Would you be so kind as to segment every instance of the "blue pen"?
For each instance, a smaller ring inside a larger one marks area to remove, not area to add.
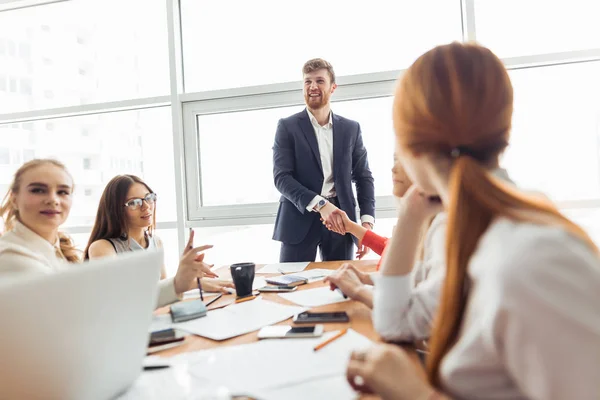
[[[203,292],[201,284],[201,282],[200,278],[197,278],[197,283],[200,295],[200,299],[203,301],[204,300],[203,297]]]

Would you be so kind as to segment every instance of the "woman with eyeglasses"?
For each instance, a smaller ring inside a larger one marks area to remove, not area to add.
[[[84,253],[84,259],[95,259],[126,252],[159,248],[163,247],[161,240],[155,233],[156,221],[156,206],[157,196],[143,180],[133,175],[118,175],[108,183],[101,197],[94,226],[87,246]],[[227,293],[226,288],[232,288],[233,284],[229,281],[203,278],[202,285],[205,291],[221,291]],[[161,272],[161,279],[166,279],[166,271],[164,265]],[[203,262],[204,254],[200,254],[198,261]],[[193,242],[193,230],[189,241]],[[205,264],[208,269],[213,266]]]
[[[75,248],[69,236],[59,230],[69,215],[73,200],[74,183],[71,175],[63,164],[53,159],[34,159],[21,166],[17,171],[6,195],[0,206],[0,214],[5,224],[6,232],[0,238],[0,281],[4,284],[34,275],[52,274],[69,268],[74,264],[81,266],[81,252]],[[203,262],[203,251],[211,247],[207,246],[191,248],[191,240],[181,259],[175,278],[159,281],[157,306],[161,307],[179,300],[182,293],[195,287],[197,278],[217,276],[210,270],[210,265]],[[114,219],[104,218],[105,223],[111,223],[110,228],[114,225]],[[124,208],[125,199],[121,202]]]

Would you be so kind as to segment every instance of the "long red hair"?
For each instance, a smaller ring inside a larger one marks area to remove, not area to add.
[[[447,272],[441,296],[441,302],[433,324],[427,368],[428,379],[435,387],[440,388],[439,372],[441,361],[457,340],[469,294],[467,266],[480,238],[495,218],[501,216],[520,221],[557,225],[579,237],[597,252],[595,245],[582,229],[562,215],[550,201],[540,196],[527,195],[493,177],[488,171],[490,167],[498,164],[498,158],[508,144],[513,108],[513,90],[507,71],[500,60],[488,49],[475,44],[452,43],[434,48],[418,58],[402,77],[395,94],[393,109],[394,126],[399,146],[414,155],[426,155],[450,160],[448,217],[446,250]]]

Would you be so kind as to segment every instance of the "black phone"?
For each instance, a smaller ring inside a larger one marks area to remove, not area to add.
[[[181,332],[171,328],[168,329],[152,332],[150,336],[149,347],[152,347],[166,344],[180,341],[184,341],[185,335]]]
[[[349,322],[349,318],[346,312],[312,312],[304,312],[298,314],[294,316],[293,321],[296,323],[306,323],[329,322]]]

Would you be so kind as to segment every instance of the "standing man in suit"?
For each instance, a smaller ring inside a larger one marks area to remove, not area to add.
[[[338,232],[344,232],[342,218],[334,212],[338,209],[344,210],[351,219],[356,220],[356,202],[352,189],[352,182],[355,183],[362,225],[369,229],[373,228],[375,206],[374,181],[368,165],[367,152],[363,144],[359,123],[332,113],[330,107],[330,98],[336,88],[335,75],[331,64],[322,59],[312,59],[305,63],[302,70],[304,80],[303,91],[306,109],[289,117],[279,120],[273,148],[274,182],[281,195],[274,231],[273,240],[281,241],[280,262],[314,261],[319,246],[322,261],[349,260],[353,259],[353,241],[351,235],[336,233],[328,230],[321,221],[331,225]],[[358,255],[360,259],[369,250],[359,243]]]

